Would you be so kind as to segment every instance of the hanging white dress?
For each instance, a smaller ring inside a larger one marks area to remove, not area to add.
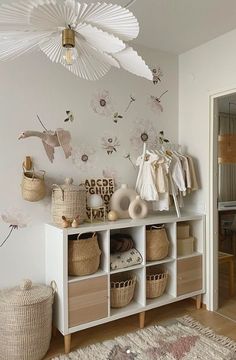
[[[154,201],[159,199],[159,198],[156,186],[156,178],[154,166],[155,161],[158,159],[158,156],[154,154],[149,154],[151,155],[144,155],[145,156],[145,160],[143,162],[143,155],[139,157],[136,162],[136,165],[139,166],[139,172],[136,184],[136,190],[137,192],[143,200],[150,201]]]

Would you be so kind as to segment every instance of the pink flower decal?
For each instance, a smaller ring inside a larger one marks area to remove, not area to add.
[[[85,144],[82,144],[81,146],[73,148],[72,155],[72,161],[75,166],[80,170],[84,172],[85,172],[92,169],[94,166],[96,162],[96,154],[95,150],[91,147]]]
[[[163,96],[169,91],[167,90],[158,97],[151,95],[148,101],[150,108],[153,112],[163,112],[163,107],[161,103],[161,100],[162,96]]]
[[[1,248],[4,245],[11,235],[13,231],[17,229],[26,227],[28,225],[29,219],[25,214],[23,214],[21,210],[17,209],[13,209],[11,210],[4,212],[6,213],[1,214],[1,218],[5,223],[9,224],[10,231],[9,232],[5,239],[4,239],[0,245]]]
[[[91,106],[93,110],[95,113],[105,117],[112,117],[114,113],[113,105],[111,99],[110,95],[108,90],[102,90],[93,96],[91,100]]]
[[[147,143],[147,146],[152,149],[156,147],[158,143],[157,136],[157,131],[151,121],[142,119],[138,120],[136,120],[133,127],[131,131],[131,135],[130,140],[133,151],[136,155],[141,153],[143,146],[144,143]]]
[[[101,140],[101,144],[103,149],[106,150],[107,154],[110,155],[117,151],[117,150],[120,145],[120,143],[117,137],[113,135],[109,134],[105,134],[102,138]]]

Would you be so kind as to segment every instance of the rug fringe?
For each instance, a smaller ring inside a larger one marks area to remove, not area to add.
[[[198,321],[187,315],[185,317],[175,319],[178,321],[182,324],[190,327],[194,329],[195,329],[202,334],[226,347],[230,350],[232,350],[236,352],[236,342],[233,340],[225,336],[216,334],[212,329],[201,324]]]

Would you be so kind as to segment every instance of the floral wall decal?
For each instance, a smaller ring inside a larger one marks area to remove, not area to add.
[[[126,107],[124,112],[127,113],[131,106],[136,100],[136,98],[132,95],[130,95],[129,103],[128,103],[127,107]]]
[[[161,83],[161,78],[163,75],[162,71],[160,67],[156,67],[152,69],[153,80],[153,84],[155,85],[159,83],[160,81]]]
[[[158,97],[151,95],[149,99],[149,101],[150,109],[154,112],[159,112],[159,111],[163,112],[163,107],[161,103],[161,98],[169,91],[167,90],[164,92]]]
[[[72,161],[75,166],[80,170],[84,172],[86,172],[92,169],[96,163],[96,153],[94,149],[87,144],[83,144],[78,147],[73,147],[72,154]]]
[[[122,115],[117,112],[116,111],[113,115],[113,121],[114,123],[118,123],[118,119],[119,120],[123,119],[123,115]]]
[[[104,90],[99,91],[97,94],[94,94],[91,100],[91,106],[93,110],[95,113],[105,117],[112,117],[113,113],[114,115],[114,110],[111,98],[109,92],[109,91],[104,89]]]
[[[145,143],[147,143],[148,147],[152,148],[156,147],[158,142],[157,139],[157,132],[153,124],[150,120],[140,119],[141,120],[136,120],[132,129],[131,132],[130,142],[133,150],[136,155],[140,153],[142,150],[144,142]]]
[[[170,143],[169,142],[169,141],[166,137],[165,139],[164,131],[163,130],[159,132],[159,138],[158,139],[160,144]]]
[[[107,134],[103,136],[101,140],[101,144],[103,149],[106,150],[107,154],[110,155],[115,152],[117,152],[117,150],[120,145],[120,143],[117,137],[109,134]]]
[[[69,110],[66,110],[66,116],[67,116],[64,120],[64,122],[73,122],[74,121],[74,117],[73,113]]]
[[[18,139],[23,139],[31,137],[35,137],[39,138],[42,142],[45,151],[50,162],[54,162],[54,152],[56,147],[62,147],[63,150],[65,155],[66,159],[71,156],[71,153],[72,149],[70,143],[71,139],[71,135],[70,132],[65,130],[61,128],[56,129],[55,131],[47,130],[45,126],[43,124],[38,115],[38,120],[39,120],[44,129],[44,131],[40,132],[41,131],[28,130],[21,133]]]
[[[136,168],[136,167],[133,161],[130,153],[128,153],[124,155],[124,158],[128,160],[129,160],[129,161],[135,170]]]
[[[1,218],[5,223],[9,224],[10,231],[9,232],[5,239],[0,243],[0,247],[2,247],[7,241],[10,237],[13,231],[17,229],[26,227],[28,225],[29,219],[21,210],[16,209],[12,209],[12,210],[7,211],[2,214],[1,213]]]

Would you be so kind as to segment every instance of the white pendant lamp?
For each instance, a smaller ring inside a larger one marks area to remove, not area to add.
[[[150,80],[153,78],[151,71],[137,52],[124,42],[137,38],[139,31],[139,24],[134,15],[126,8],[116,5],[97,2],[92,4],[80,3],[75,0],[30,0],[9,4],[3,4],[0,8],[0,61],[13,59],[28,52],[39,49],[45,53],[52,62],[60,63],[76,75],[87,80],[97,80],[107,73],[111,67],[122,68],[132,73]]]

